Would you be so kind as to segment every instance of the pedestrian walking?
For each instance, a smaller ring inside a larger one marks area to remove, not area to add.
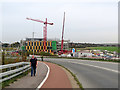
[[[32,77],[34,73],[34,77],[36,75],[36,71],[37,63],[37,58],[34,57],[34,54],[30,60],[31,70],[31,75]]]
[[[42,54],[41,59],[43,62],[43,56]]]

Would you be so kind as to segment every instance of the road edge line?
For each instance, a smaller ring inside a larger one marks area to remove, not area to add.
[[[42,62],[40,62],[47,66],[48,70],[48,71],[44,79],[37,88],[36,90],[39,90],[45,82],[47,79],[49,75],[50,71],[50,69],[48,65]]]

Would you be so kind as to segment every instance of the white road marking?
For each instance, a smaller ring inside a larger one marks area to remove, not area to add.
[[[113,62],[109,62],[101,61],[96,61],[84,60],[78,60],[80,61],[87,62],[85,61],[92,62],[96,62],[101,63],[114,64],[119,64],[116,62],[117,63]],[[68,59],[71,61],[74,61],[70,59]]]
[[[96,61],[84,60],[80,60],[83,61],[88,61],[93,62],[102,63],[113,64],[117,64],[119,63],[109,62],[100,61]]]
[[[79,64],[90,66],[95,67],[97,68],[106,70],[118,73],[120,73],[118,70],[115,70],[103,67],[92,65],[83,63],[77,62],[74,61],[76,60],[70,60],[70,58],[68,62],[68,60],[63,61],[61,60],[63,62],[67,62]],[[102,63],[115,64],[119,64],[117,63],[107,62],[95,61],[85,60],[81,60],[79,61],[83,61],[96,62]],[[56,60],[56,59],[55,58],[55,60]]]
[[[45,82],[47,79],[49,75],[50,71],[50,69],[48,65],[44,63],[42,64],[45,64],[47,66],[48,70],[48,71],[44,79],[36,89],[37,90],[39,90]],[[42,63],[42,62],[41,61],[41,63]]]
[[[88,64],[81,63],[68,61],[68,62],[72,63],[85,65],[94,67],[106,70],[118,73],[120,73],[116,70],[115,70],[107,68],[97,66]]]

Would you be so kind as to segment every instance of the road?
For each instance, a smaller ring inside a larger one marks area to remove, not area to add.
[[[85,88],[118,88],[118,63],[107,62],[97,61],[82,60],[72,59],[66,59],[50,58],[46,58],[43,60],[48,61],[50,61],[55,63],[60,64],[64,66],[70,70],[75,74],[76,74],[77,77],[81,83],[84,89]]]

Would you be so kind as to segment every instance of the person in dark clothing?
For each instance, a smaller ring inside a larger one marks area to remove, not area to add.
[[[41,59],[43,62],[43,56],[42,54]]]
[[[34,77],[36,75],[36,71],[37,63],[37,58],[34,58],[34,54],[30,60],[31,65],[30,63],[31,67],[31,75],[32,77],[34,72]]]

